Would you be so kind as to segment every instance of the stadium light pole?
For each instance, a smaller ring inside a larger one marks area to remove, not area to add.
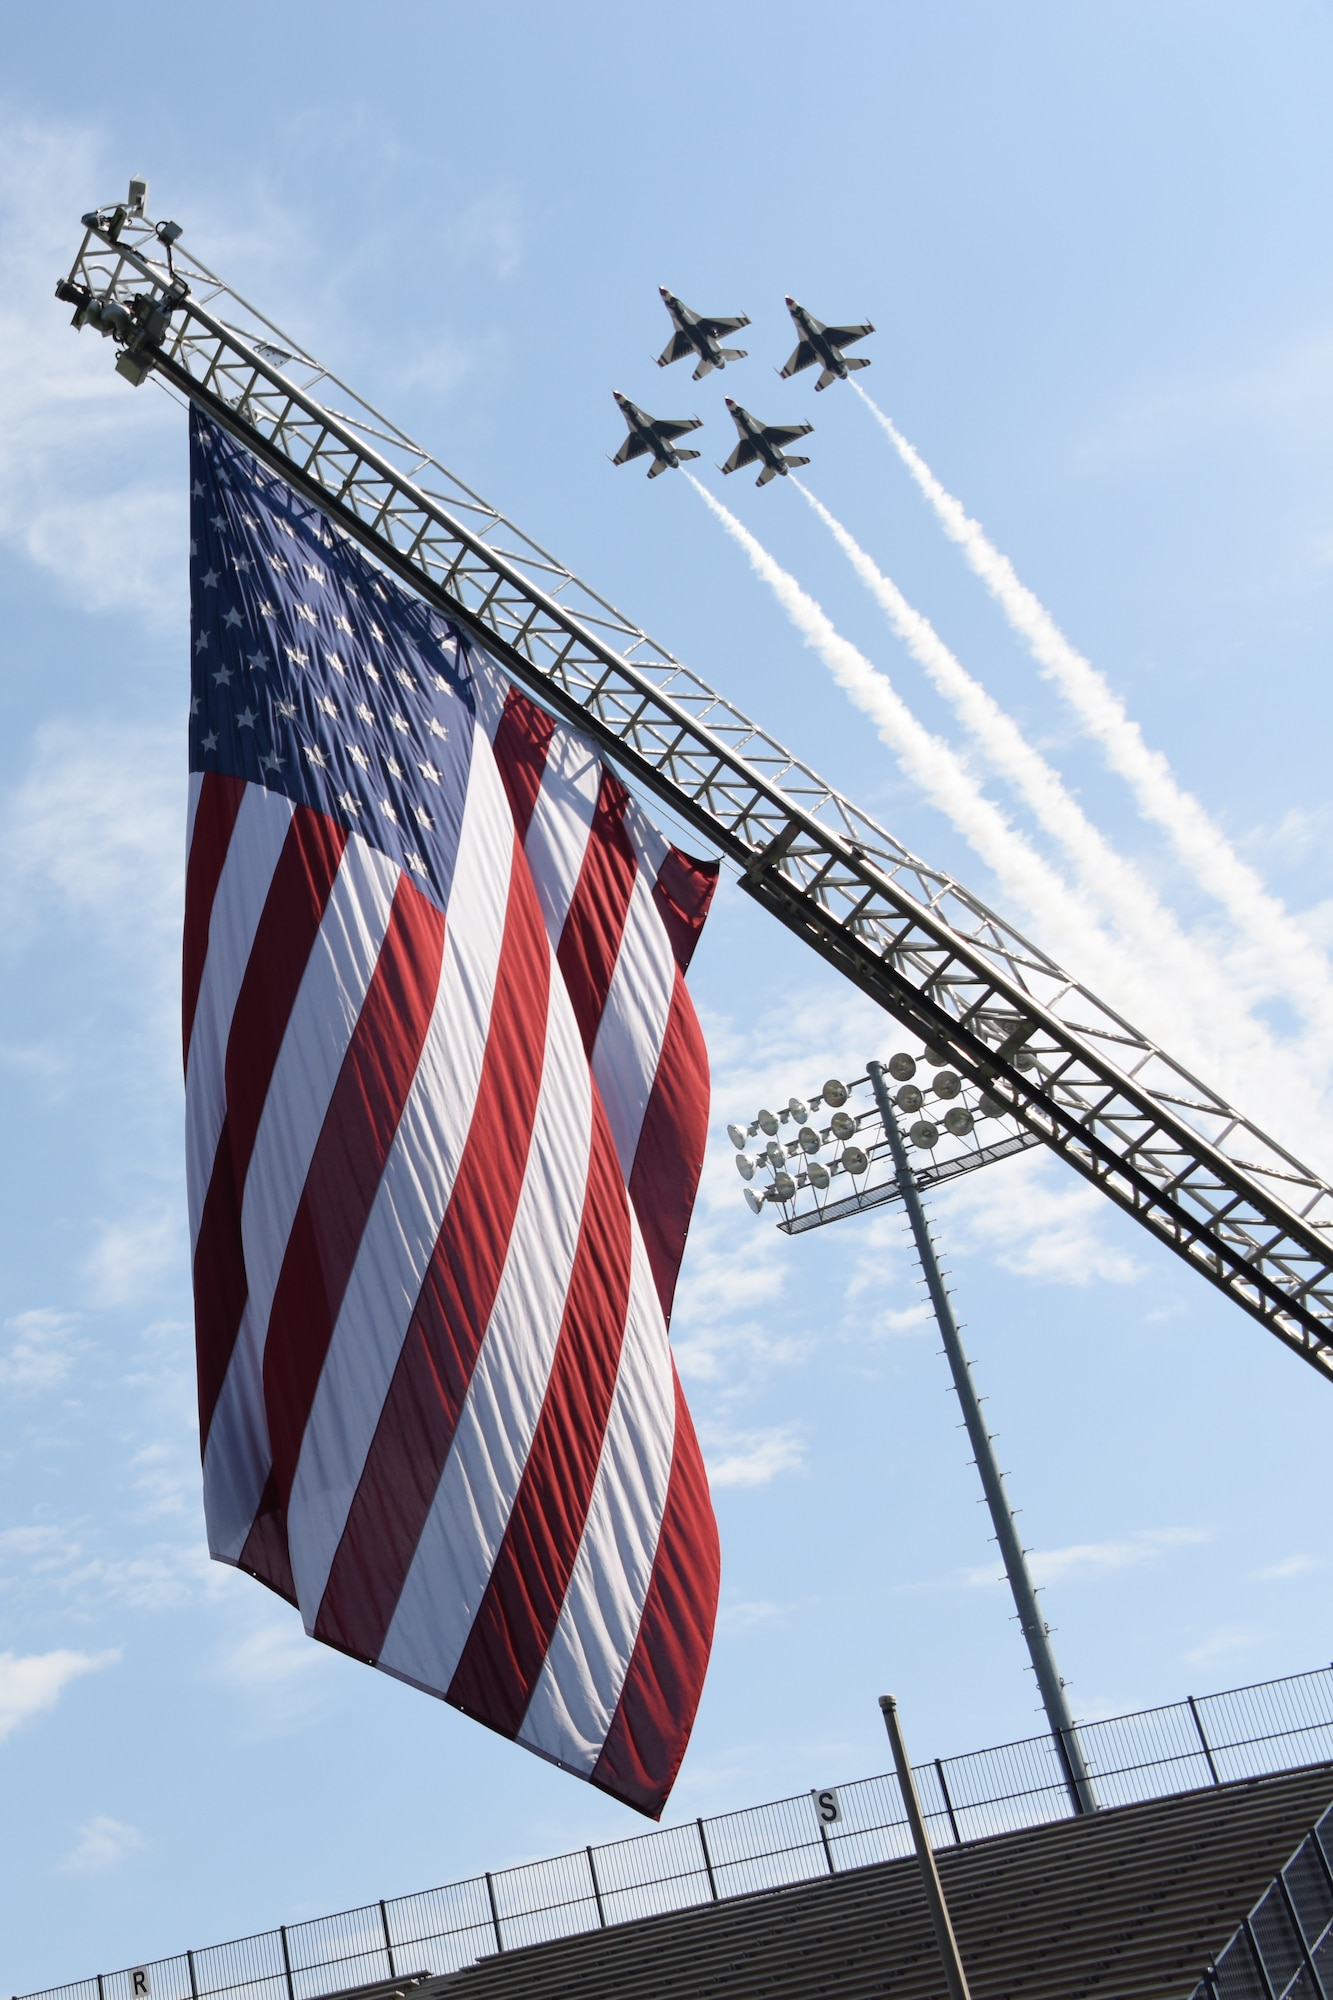
[[[980,1405],[911,1164],[885,1080],[884,1065],[872,1060],[866,1068],[892,1156],[898,1183],[945,1350],[1020,1623],[1074,1809],[1079,1814],[1095,1812],[1099,1806],[1053,1653],[1048,1626],[1039,1608],[1026,1557]]]

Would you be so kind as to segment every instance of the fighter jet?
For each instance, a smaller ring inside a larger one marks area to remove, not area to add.
[[[808,457],[786,455],[783,447],[812,431],[814,427],[811,423],[765,426],[732,399],[726,398],[726,405],[736,426],[740,441],[728,459],[720,468],[725,475],[738,470],[760,459],[764,467],[755,484],[761,488],[779,474],[785,476],[792,467],[808,465]]]
[[[698,382],[714,369],[722,369],[728,361],[745,358],[747,351],[725,348],[718,345],[719,337],[750,324],[748,316],[708,318],[695,313],[664,287],[658,287],[675,329],[672,339],[658,358],[658,366],[665,367],[693,353],[700,357],[693,379]]]
[[[788,295],[785,301],[800,337],[797,347],[785,366],[779,372],[782,378],[789,378],[818,362],[822,371],[816,385],[817,392],[825,389],[836,379],[847,379],[849,371],[861,369],[871,364],[866,357],[847,358],[841,353],[842,348],[876,331],[871,323],[851,326],[825,326]]]
[[[700,458],[700,452],[692,449],[675,449],[672,441],[702,426],[702,420],[696,417],[682,420],[654,419],[617,390],[613,396],[628,427],[628,434],[611,463],[621,465],[648,454],[654,459],[647,475],[651,480],[669,468],[678,468],[682,461]]]

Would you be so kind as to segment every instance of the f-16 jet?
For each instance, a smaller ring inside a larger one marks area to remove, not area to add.
[[[658,359],[658,366],[665,367],[693,353],[698,355],[699,362],[692,379],[699,381],[714,369],[722,369],[727,362],[747,357],[747,351],[721,347],[718,338],[750,324],[748,316],[710,318],[695,313],[665,287],[658,287],[675,329],[672,338]]]
[[[765,425],[730,398],[725,398],[726,405],[738,431],[739,441],[729,458],[719,469],[726,475],[761,459],[764,465],[755,485],[762,487],[780,474],[785,476],[792,467],[809,465],[808,457],[786,455],[784,447],[812,431],[814,426],[808,422],[791,425]]]
[[[683,461],[700,458],[700,453],[693,449],[675,449],[674,440],[700,427],[703,421],[697,417],[679,420],[654,419],[617,390],[613,396],[628,427],[628,434],[611,463],[621,465],[650,453],[653,460],[647,475],[653,479],[669,468],[678,468]]]
[[[849,371],[861,369],[871,364],[868,357],[845,357],[840,350],[876,331],[871,323],[849,326],[826,326],[788,295],[785,301],[800,338],[794,353],[779,373],[782,378],[789,378],[818,362],[822,371],[816,385],[817,392],[827,388],[836,379],[847,379]]]

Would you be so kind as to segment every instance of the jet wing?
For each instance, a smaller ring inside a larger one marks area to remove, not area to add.
[[[734,472],[753,462],[758,455],[757,445],[745,438],[735,448],[728,459],[720,469],[725,473]]]
[[[658,438],[668,442],[702,427],[703,420],[696,418],[685,420],[657,420],[652,427]]]
[[[817,358],[815,350],[809,341],[803,339],[779,374],[784,378],[788,378],[814,364]]]
[[[631,461],[647,453],[651,449],[648,443],[639,433],[631,432],[626,438],[612,461],[613,465],[621,465]]]
[[[867,323],[862,325],[844,326],[829,326],[824,330],[825,338],[833,345],[840,348],[872,334],[875,330],[873,324]]]
[[[807,422],[791,426],[765,426],[761,433],[765,443],[781,448],[812,432],[814,426]]]
[[[688,331],[680,330],[675,333],[658,359],[658,365],[663,367],[685,358],[695,350]]]
[[[751,324],[747,315],[733,317],[701,318],[697,323],[703,331],[715,338],[727,333],[733,332]]]

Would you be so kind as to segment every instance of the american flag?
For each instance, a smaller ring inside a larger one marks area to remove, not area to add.
[[[686,1746],[707,1665],[718,1587],[718,1541],[701,1456],[667,1341],[667,1321],[702,1159],[708,1104],[707,1052],[682,978],[706,914],[717,871],[670,846],[589,743],[515,688],[475,641],[376,567],[340,529],[198,410],[191,415],[193,664],[183,1001],[188,1170],[205,1502],[211,1552],[297,1604],[310,1635],[424,1689],[653,1817],[660,1814]]]

